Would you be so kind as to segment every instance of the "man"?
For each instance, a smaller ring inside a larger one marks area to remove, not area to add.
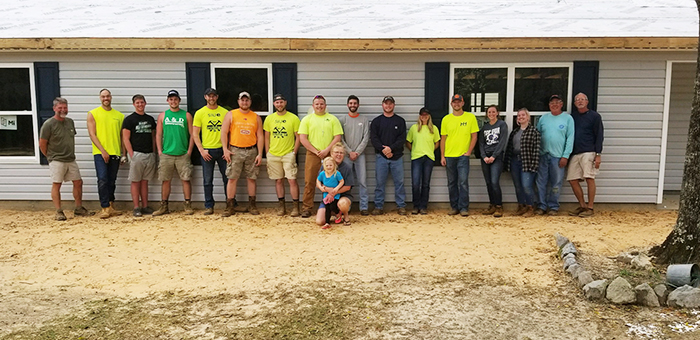
[[[441,136],[440,144],[441,158],[441,164],[446,167],[448,183],[448,190],[451,209],[447,215],[460,215],[465,217],[469,215],[469,188],[468,179],[470,167],[469,161],[477,141],[477,135],[479,128],[475,117],[472,113],[463,111],[464,99],[461,94],[454,94],[451,99],[451,106],[454,111],[442,119],[440,130]]]
[[[337,143],[332,146],[331,155],[337,164],[338,164],[337,169],[343,177],[344,181],[344,185],[337,191],[333,188],[326,187],[326,191],[331,195],[341,194],[337,204],[340,211],[340,215],[348,216],[353,197],[350,190],[355,184],[355,179],[353,175],[353,171],[350,163],[344,161],[345,159],[345,146],[341,143]],[[319,226],[323,226],[325,223],[325,214],[326,210],[325,206],[322,202],[316,215],[316,222]],[[345,220],[345,224],[348,225],[349,221]]]
[[[73,185],[73,195],[75,202],[74,216],[89,216],[90,214],[82,205],[82,187],[83,183],[79,169],[75,159],[75,138],[76,132],[73,120],[67,117],[68,111],[66,98],[56,97],[53,102],[53,108],[55,115],[46,121],[42,126],[40,133],[39,147],[41,152],[47,157],[52,183],[51,197],[56,210],[55,220],[64,221],[67,219],[61,206],[61,196],[60,189],[63,181],[72,181]]]
[[[262,153],[264,146],[264,137],[262,120],[254,111],[250,110],[251,102],[251,95],[247,92],[241,92],[238,97],[239,108],[228,112],[223,121],[221,132],[221,142],[224,147],[224,157],[227,162],[226,175],[228,179],[227,190],[227,208],[221,215],[225,218],[234,214],[234,200],[238,179],[243,175],[247,180],[247,186],[249,198],[248,212],[254,215],[260,215],[256,205],[256,180],[259,173],[259,167],[262,161]]]
[[[298,170],[296,158],[300,144],[298,133],[300,122],[299,118],[293,113],[287,111],[286,107],[287,103],[286,98],[281,94],[275,94],[273,104],[277,111],[265,119],[263,128],[265,136],[265,146],[267,157],[267,170],[270,179],[275,180],[275,185],[279,203],[278,217],[286,214],[284,180],[285,176],[289,182],[290,190],[293,201],[293,209],[290,216],[296,217],[300,215],[299,200],[299,186],[296,178]]]
[[[153,217],[169,213],[169,197],[171,190],[171,181],[173,177],[173,172],[177,171],[178,177],[182,180],[184,199],[184,213],[191,216],[194,212],[191,206],[191,177],[193,168],[190,157],[193,146],[192,131],[193,133],[192,123],[193,119],[190,113],[180,109],[181,99],[177,90],[170,90],[167,95],[169,109],[159,114],[157,125],[156,142],[160,158],[158,169],[158,176],[162,183],[161,202],[158,210],[154,212]]]
[[[356,179],[359,184],[359,189],[360,201],[359,206],[361,215],[365,216],[369,215],[368,206],[368,195],[366,183],[366,164],[364,152],[366,147],[370,140],[369,125],[368,119],[358,113],[359,103],[359,98],[354,95],[350,95],[347,100],[348,114],[338,117],[344,132],[342,138],[342,142],[348,155],[344,160],[353,170],[352,174]]]
[[[133,211],[133,216],[139,217],[145,214],[152,214],[153,210],[148,205],[148,181],[155,176],[157,160],[155,153],[156,147],[156,123],[154,118],[145,113],[146,101],[144,95],[138,94],[132,97],[132,103],[135,109],[133,113],[124,119],[122,130],[122,139],[126,150],[131,160],[129,175],[129,180],[131,183],[131,195],[134,206]]]
[[[340,142],[343,132],[342,127],[338,119],[331,114],[326,112],[326,101],[323,96],[319,95],[314,97],[312,104],[314,110],[313,114],[307,114],[301,121],[299,129],[299,138],[302,145],[306,148],[305,165],[305,185],[303,197],[302,218],[307,218],[311,216],[311,211],[313,207],[316,184],[316,179],[320,169],[323,158],[329,155],[332,145]]]
[[[404,119],[394,113],[395,101],[392,96],[385,96],[382,101],[382,105],[383,113],[372,120],[370,131],[371,141],[376,153],[376,183],[373,215],[381,215],[385,212],[383,210],[386,182],[390,172],[393,179],[395,192],[395,199],[397,206],[399,215],[406,215],[406,210],[403,168],[403,150],[406,139],[406,124]]]
[[[560,96],[555,94],[550,97],[549,102],[550,113],[541,116],[536,126],[541,135],[540,157],[536,182],[538,193],[538,204],[535,214],[540,215],[548,214],[554,216],[558,214],[559,206],[559,199],[568,159],[573,149],[574,131],[574,121],[570,115],[562,111],[563,102]]]
[[[575,210],[568,214],[572,216],[587,217],[593,216],[594,212],[593,208],[596,190],[595,177],[598,173],[601,162],[601,155],[604,136],[604,128],[600,114],[588,108],[588,99],[586,95],[582,93],[577,93],[574,104],[578,111],[572,115],[575,131],[574,136],[573,149],[568,166],[567,178],[578,201],[580,206]],[[588,203],[586,203],[581,185],[579,184],[585,179],[588,190]]]
[[[204,215],[210,215],[214,213],[214,209],[215,201],[213,195],[214,166],[217,166],[221,174],[224,186],[224,193],[225,197],[227,193],[226,160],[224,158],[224,151],[221,142],[221,130],[222,122],[228,111],[224,108],[218,105],[218,94],[215,88],[209,88],[205,90],[204,95],[207,104],[195,113],[193,125],[193,140],[200,153],[202,162],[203,182],[205,201],[205,208]]]
[[[102,209],[98,215],[102,220],[119,214],[114,208],[115,192],[117,175],[123,154],[121,136],[121,132],[124,115],[111,107],[112,95],[108,89],[102,89],[99,93],[101,104],[102,105],[88,112],[87,119],[87,124],[89,136],[92,142],[92,147],[97,179],[99,200]]]

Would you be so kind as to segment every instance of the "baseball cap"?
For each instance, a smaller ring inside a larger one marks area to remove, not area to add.
[[[279,94],[275,94],[273,98],[274,98],[273,101],[282,100],[286,101],[286,99],[283,95],[278,93]]]
[[[464,101],[463,96],[459,94],[454,94],[451,99],[451,101]]]
[[[167,97],[169,98],[170,97],[175,96],[179,98],[180,98],[179,92],[178,91],[173,89],[173,90],[168,91]]]
[[[211,94],[218,95],[217,90],[213,88],[210,87],[205,90],[204,95],[209,95]]]
[[[386,102],[387,101],[392,101],[390,102],[395,103],[395,101],[393,97],[391,96],[385,96],[382,101],[382,103]]]
[[[251,98],[249,93],[245,91],[241,92],[240,92],[238,96],[238,99],[240,99],[244,97],[246,97],[250,99]]]
[[[551,96],[549,100],[550,103],[551,101],[556,99],[561,100],[563,99],[559,96],[560,95],[555,94]]]
[[[431,114],[429,110],[425,107],[422,107],[419,112],[419,115],[421,115],[425,113],[430,115]]]

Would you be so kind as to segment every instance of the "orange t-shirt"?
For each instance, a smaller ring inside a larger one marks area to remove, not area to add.
[[[252,111],[248,111],[248,113],[242,113],[239,108],[231,111],[232,116],[229,133],[229,144],[236,147],[244,148],[253,146],[257,144],[258,118],[257,114]]]

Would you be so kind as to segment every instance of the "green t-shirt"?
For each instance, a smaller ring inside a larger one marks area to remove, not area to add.
[[[317,149],[321,150],[328,147],[336,135],[342,135],[343,131],[340,122],[336,117],[329,113],[320,116],[314,113],[305,116],[301,121],[298,133],[308,135],[309,142]]]
[[[201,128],[202,142],[203,149],[216,149],[222,147],[221,138],[221,128],[223,120],[228,111],[224,108],[220,106],[213,110],[205,106],[196,111],[193,121],[193,126]]]
[[[164,154],[175,156],[180,156],[186,154],[189,146],[189,135],[187,119],[187,113],[184,109],[173,113],[169,108],[165,113],[163,121],[163,143],[162,145]]]
[[[411,160],[415,160],[424,156],[428,156],[431,160],[435,161],[435,143],[440,141],[440,134],[437,127],[433,125],[433,133],[431,133],[427,125],[423,126],[419,132],[418,129],[418,124],[414,124],[409,130],[406,138],[408,142],[412,144],[411,153]]]
[[[277,112],[266,117],[263,126],[264,131],[270,132],[270,142],[269,153],[276,156],[283,156],[293,151],[295,142],[295,133],[299,131],[300,121],[296,115],[288,111],[284,115],[280,116]]]
[[[471,141],[471,134],[479,132],[479,127],[475,117],[472,113],[464,112],[461,116],[456,116],[452,113],[444,117],[442,120],[440,129],[441,135],[446,136],[445,145],[445,157],[458,157],[464,155],[468,151]]]
[[[75,138],[76,132],[73,120],[66,117],[62,122],[52,117],[43,124],[40,131],[40,139],[44,139],[47,140],[47,160],[50,162],[55,160],[61,162],[71,162],[76,159],[74,151],[75,149]]]

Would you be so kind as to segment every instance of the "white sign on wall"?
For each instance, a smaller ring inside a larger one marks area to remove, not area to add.
[[[17,130],[17,116],[15,115],[13,116],[0,116],[0,130]]]

